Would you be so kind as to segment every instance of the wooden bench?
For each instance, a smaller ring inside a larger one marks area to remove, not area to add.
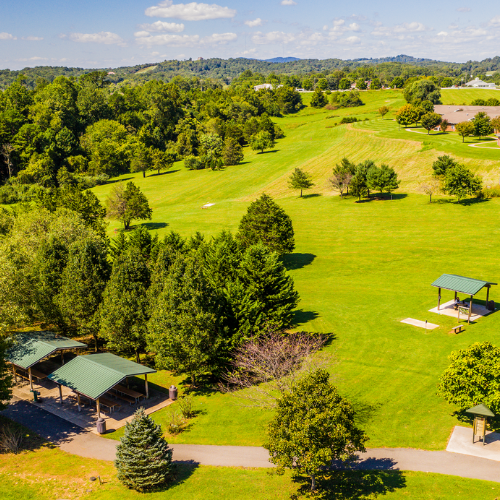
[[[457,334],[463,331],[463,325],[459,325],[454,327],[453,327],[450,332],[451,333]]]
[[[112,400],[105,397],[100,397],[99,400],[101,406],[105,406],[109,408],[111,413],[112,412],[113,412],[115,408],[115,407],[119,407],[122,406],[118,403]]]
[[[141,397],[144,398],[144,394],[125,387],[119,384],[114,387],[114,390],[121,394],[117,397],[119,397],[131,403],[132,404],[137,403],[140,399]]]

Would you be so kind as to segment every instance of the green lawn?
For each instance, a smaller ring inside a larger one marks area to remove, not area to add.
[[[72,500],[87,498],[102,500],[131,500],[135,499],[154,500],[256,500],[288,500],[308,486],[307,482],[294,482],[288,472],[283,476],[277,476],[269,470],[202,466],[179,464],[175,470],[175,481],[158,492],[141,494],[123,487],[116,478],[114,467],[112,463],[73,456],[59,450],[42,447],[33,451],[16,454],[0,454],[0,500],[50,500],[61,498]],[[451,476],[418,472],[390,471],[374,471],[336,474],[326,486],[327,490],[326,498],[333,498],[341,500],[356,500],[382,498],[393,500],[405,499],[420,500],[453,500],[460,497],[469,500],[495,500],[500,492],[500,483],[468,479]],[[90,481],[90,477],[100,476],[104,484]]]
[[[295,267],[291,272],[301,297],[296,328],[333,334],[334,340],[327,349],[337,357],[330,369],[345,396],[375,407],[366,426],[371,447],[387,446],[443,449],[453,426],[457,424],[453,409],[436,396],[436,384],[451,351],[482,339],[500,343],[500,313],[485,318],[456,336],[447,333],[455,320],[426,312],[436,304],[437,292],[429,285],[442,273],[456,273],[498,282],[497,253],[500,235],[498,221],[499,200],[457,204],[443,197],[429,206],[427,196],[415,194],[420,183],[431,176],[431,163],[439,155],[449,151],[484,177],[486,185],[498,182],[498,151],[468,147],[454,134],[428,136],[399,130],[392,119],[375,118],[376,109],[386,101],[394,100],[394,110],[402,104],[401,92],[395,91],[363,93],[365,107],[335,111],[305,109],[296,115],[277,119],[287,136],[277,142],[276,152],[257,154],[246,149],[244,163],[218,172],[185,170],[180,162],[168,174],[147,176],[128,174],[121,179],[133,179],[151,200],[153,219],[148,225],[162,236],[171,229],[188,236],[199,230],[209,237],[223,229],[235,230],[250,201],[263,192],[271,193],[292,217],[296,234]],[[211,444],[262,445],[268,413],[239,407],[234,397],[208,392],[196,397],[197,416],[183,433],[171,440],[175,442]],[[331,191],[327,181],[333,167],[344,155],[357,162],[369,158],[395,167],[403,181],[395,199],[357,203],[351,198],[342,200]],[[287,188],[287,178],[297,165],[310,172],[316,185],[302,200]],[[336,120],[325,117],[356,112],[372,113],[372,120],[352,126],[331,126]],[[440,327],[430,333],[399,322],[408,317],[439,323]],[[173,406],[155,414],[154,418],[166,428]],[[158,383],[166,387],[175,379],[163,372],[158,375]],[[112,184],[94,189],[101,200],[106,197]],[[207,202],[216,203],[209,210],[200,209]],[[110,235],[120,226],[111,223]],[[119,438],[119,431],[108,437]],[[423,141],[433,141],[430,148]]]

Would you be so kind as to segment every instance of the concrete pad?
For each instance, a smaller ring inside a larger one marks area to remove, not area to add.
[[[484,458],[491,460],[500,461],[500,433],[490,432],[487,431],[485,438],[485,446],[476,436],[474,445],[472,442],[473,429],[460,426],[455,426],[454,430],[445,451]]]
[[[468,317],[468,314],[460,314],[458,318],[458,311],[454,309],[454,300],[452,300],[447,302],[440,305],[439,311],[436,307],[428,311],[435,313],[456,318],[462,321],[467,321]],[[488,310],[487,308],[479,304],[473,303],[471,317],[471,321],[475,321],[493,312]]]
[[[439,325],[434,324],[423,321],[410,318],[407,318],[403,320],[402,319],[401,323],[409,324],[415,326],[427,329],[428,330],[432,330],[439,327]]]

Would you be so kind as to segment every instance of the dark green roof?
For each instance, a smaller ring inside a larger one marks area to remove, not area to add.
[[[494,417],[495,415],[490,409],[483,404],[481,404],[467,410],[465,411],[468,413],[488,417]]]
[[[16,335],[13,346],[6,351],[6,360],[25,369],[33,366],[41,360],[57,351],[70,349],[87,347],[86,344],[64,337],[48,331],[39,331],[35,332],[25,332]]]
[[[496,283],[475,279],[465,277],[457,275],[445,274],[432,283],[432,286],[437,287],[470,295],[474,295],[480,291],[484,287],[488,285],[496,285]]]
[[[155,373],[157,371],[150,368],[109,353],[102,353],[82,356],[78,356],[58,369],[48,376],[49,379],[55,382],[87,396],[93,399],[97,399],[117,384],[129,376],[151,373]]]

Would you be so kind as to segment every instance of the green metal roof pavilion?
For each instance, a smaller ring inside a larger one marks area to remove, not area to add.
[[[78,356],[59,368],[48,376],[49,379],[74,391],[95,400],[99,398],[116,385],[125,379],[130,376],[152,373],[157,371],[150,368],[109,353],[101,353],[88,355]]]
[[[475,279],[465,277],[457,275],[447,274],[443,274],[442,276],[432,283],[432,286],[470,295],[476,295],[482,288],[487,287],[489,288],[492,285],[498,285],[496,283]]]
[[[49,331],[39,331],[35,332],[28,332],[17,334],[15,340],[15,344],[6,351],[6,361],[27,370],[43,359],[58,351],[88,347],[83,343],[61,336]]]

